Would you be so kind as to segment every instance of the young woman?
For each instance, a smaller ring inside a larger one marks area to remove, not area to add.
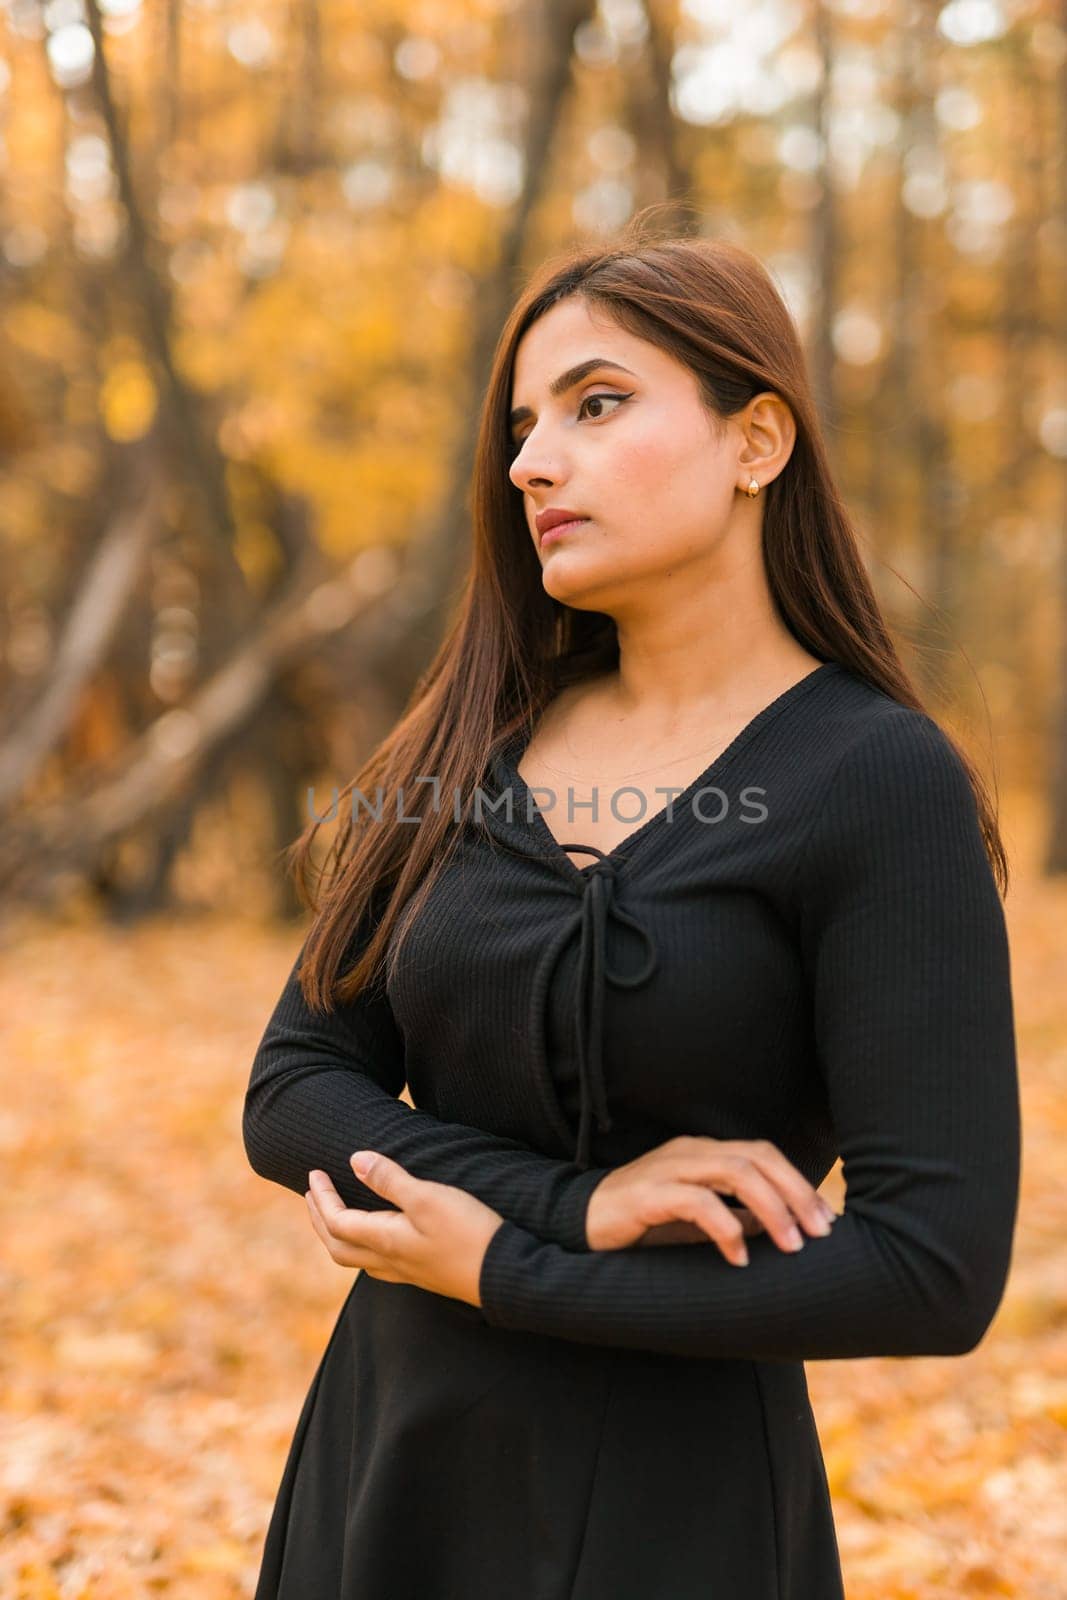
[[[826,461],[795,328],[766,270],[748,251],[716,240],[622,238],[617,247],[573,255],[540,271],[503,330],[485,401],[473,484],[473,559],[458,616],[403,719],[344,792],[327,889],[253,1061],[242,1130],[252,1168],[306,1197],[313,1226],[335,1262],[359,1269],[302,1409],[266,1539],[256,1600],[840,1600],[843,1590],[828,1489],[805,1381],[806,1359],[967,1353],[990,1326],[1008,1273],[1018,1194],[1019,1118],[1002,847],[986,790],[965,756],[922,708],[890,639]],[[841,1155],[846,1207],[830,1224],[817,1187]],[[308,853],[314,822],[293,848],[306,898]]]

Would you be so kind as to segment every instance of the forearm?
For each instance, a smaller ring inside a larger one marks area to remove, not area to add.
[[[535,1236],[574,1251],[586,1250],[585,1220],[590,1194],[607,1169],[580,1170],[574,1163],[541,1155],[518,1141],[464,1125],[442,1121],[425,1111],[412,1109],[366,1075],[331,1061],[287,1062],[283,1070],[272,1076],[267,1055],[260,1055],[246,1095],[243,1114],[243,1140],[249,1162],[258,1174],[303,1195],[311,1169],[325,1170],[347,1206],[365,1211],[394,1208],[355,1178],[349,1159],[356,1149],[372,1149],[391,1157],[416,1177],[461,1188]]]
[[[483,1260],[479,1289],[483,1312],[490,1325],[590,1343],[695,1357],[789,1361],[879,1356],[954,1355],[971,1349],[983,1335],[999,1302],[1008,1266],[1014,1207],[1007,1186],[965,1243],[923,1243],[846,1210],[826,1237],[808,1238],[801,1252],[785,1253],[766,1235],[749,1239],[749,1265],[734,1267],[711,1243],[576,1254],[537,1240],[508,1222],[496,1230]]]
[[[311,1169],[324,1170],[349,1208],[367,1211],[396,1209],[357,1179],[349,1162],[354,1151],[365,1148],[391,1157],[415,1177],[460,1188],[534,1235],[573,1250],[586,1249],[585,1222],[589,1196],[606,1169],[580,1170],[572,1161],[549,1158],[516,1139],[439,1119],[398,1099],[406,1080],[405,1045],[387,999],[378,987],[329,1012],[311,1011],[297,979],[304,948],[300,949],[255,1053],[243,1107],[243,1140],[249,1163],[258,1174],[303,1196]]]

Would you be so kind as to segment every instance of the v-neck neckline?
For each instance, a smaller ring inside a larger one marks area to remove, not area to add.
[[[547,847],[550,855],[562,860],[576,878],[585,881],[603,858],[614,867],[624,866],[650,837],[655,838],[663,827],[669,809],[686,807],[698,789],[708,784],[754,735],[817,681],[833,674],[840,667],[836,661],[822,663],[789,686],[752,716],[701,773],[659,810],[642,822],[608,852],[598,852],[597,859],[583,867],[579,867],[548,826],[541,811],[530,804],[531,792],[517,767],[531,740],[522,741],[522,734],[516,735],[502,753],[508,776],[515,780],[523,825],[529,819],[529,826]]]

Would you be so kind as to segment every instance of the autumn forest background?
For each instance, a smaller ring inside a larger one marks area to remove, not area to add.
[[[974,1594],[1062,1600],[1067,1550],[1067,1205],[1061,1177],[1067,1100],[1067,4],[1051,0],[50,0],[3,0],[0,21],[0,1145],[0,1595],[16,1600],[251,1597],[267,1519],[301,1401],[352,1278],[324,1255],[299,1199],[251,1173],[240,1140],[248,1066],[306,925],[279,854],[304,827],[309,790],[346,782],[399,715],[456,601],[467,555],[467,490],[480,400],[494,343],[525,271],[563,243],[596,238],[652,204],[681,231],[737,238],[768,263],[802,331],[832,460],[878,593],[930,710],[969,746],[996,792],[1013,877],[1008,897],[1025,1125],[1023,1191],[1015,1259],[1003,1306],[981,1347],[962,1359],[812,1363],[808,1374],[834,1498],[850,1600],[941,1600]]]

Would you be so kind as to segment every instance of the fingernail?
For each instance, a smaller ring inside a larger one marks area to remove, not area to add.
[[[749,1258],[747,1248],[742,1244],[737,1247],[734,1260],[736,1265],[744,1266],[748,1264]]]
[[[830,1233],[831,1229],[831,1224],[829,1219],[825,1215],[824,1211],[820,1210],[819,1215],[811,1220],[809,1225],[812,1231],[817,1235],[824,1236]]]
[[[804,1241],[799,1230],[794,1225],[786,1232],[786,1241],[789,1248],[795,1251],[803,1247]]]
[[[374,1152],[358,1151],[351,1158],[351,1163],[357,1175],[364,1176],[368,1174],[374,1163]]]
[[[819,1197],[819,1205],[827,1221],[832,1224],[836,1220],[838,1213],[821,1197]]]

